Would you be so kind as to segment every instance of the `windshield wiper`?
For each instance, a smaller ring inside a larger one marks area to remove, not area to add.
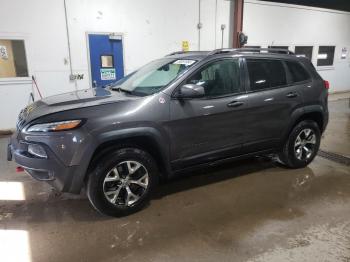
[[[120,90],[120,86],[110,86],[109,88],[114,91],[120,91],[119,88]]]
[[[111,90],[115,91],[122,92],[129,94],[134,95],[132,91],[124,89],[122,89],[122,88],[118,86],[113,86],[115,87],[111,87]]]

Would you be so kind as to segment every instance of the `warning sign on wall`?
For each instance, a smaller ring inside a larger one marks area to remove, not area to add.
[[[189,42],[187,41],[182,41],[182,51],[186,51],[185,52],[189,51]]]
[[[106,69],[105,68],[101,68],[100,71],[101,76],[101,80],[116,80],[116,72],[114,68],[110,68]]]
[[[347,47],[343,47],[342,50],[341,55],[341,59],[346,59],[347,55],[348,52]]]

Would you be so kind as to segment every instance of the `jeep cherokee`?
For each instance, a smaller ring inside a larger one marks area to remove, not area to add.
[[[239,158],[265,154],[274,154],[281,163],[290,168],[302,168],[309,164],[315,157],[319,148],[321,135],[328,122],[327,96],[329,84],[321,78],[308,58],[298,57],[286,49],[221,49],[208,52],[176,52],[148,64],[110,86],[73,92],[45,98],[30,105],[21,111],[17,123],[17,130],[11,139],[8,148],[8,160],[13,160],[36,180],[46,181],[62,192],[79,193],[84,186],[90,202],[99,212],[113,216],[126,215],[141,209],[149,199],[160,178],[169,178],[187,169],[212,165]]]

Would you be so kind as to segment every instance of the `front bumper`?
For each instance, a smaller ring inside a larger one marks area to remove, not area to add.
[[[41,181],[45,181],[60,191],[64,192],[79,193],[83,185],[83,178],[86,170],[84,168],[77,165],[67,165],[63,163],[51,149],[48,145],[42,143],[22,140],[16,132],[11,138],[8,146],[7,155],[7,160],[16,162],[19,166],[23,167],[26,172],[35,179]],[[39,158],[32,155],[27,151],[28,145],[32,143],[35,144],[40,144],[45,150],[47,154],[47,158]]]

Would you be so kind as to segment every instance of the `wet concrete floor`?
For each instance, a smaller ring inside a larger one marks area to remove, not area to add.
[[[256,159],[241,161],[204,171],[197,172],[188,177],[175,180],[161,185],[150,205],[140,212],[127,217],[116,219],[103,216],[94,211],[83,194],[79,196],[58,193],[44,183],[35,181],[23,173],[14,173],[15,164],[5,161],[6,138],[1,138],[0,143],[0,261],[58,261],[239,261],[350,261],[350,167],[318,157],[307,168],[296,170],[286,169],[265,159]],[[334,102],[330,102],[331,120],[322,144],[323,150],[350,155],[350,111],[347,99]]]

